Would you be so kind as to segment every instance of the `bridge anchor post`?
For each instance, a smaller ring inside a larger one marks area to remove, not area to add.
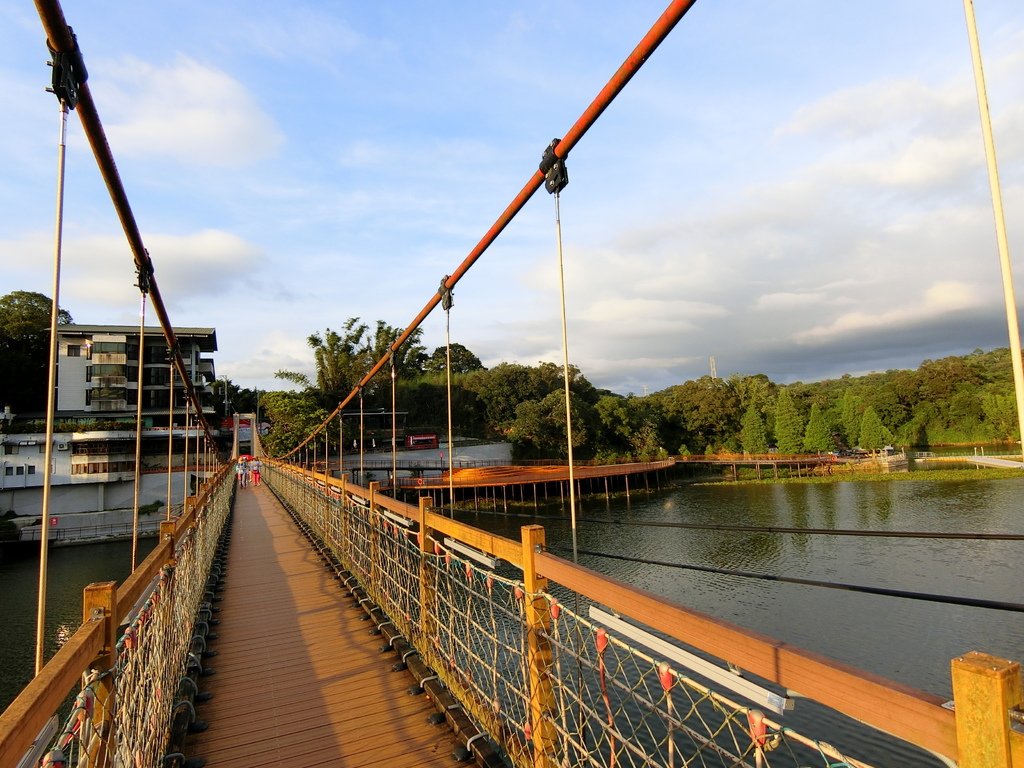
[[[1024,734],[1011,726],[1010,710],[1019,708],[1024,702],[1020,664],[980,652],[971,652],[952,660],[951,668],[956,718],[957,744],[960,768],[1010,768],[1024,764]]]

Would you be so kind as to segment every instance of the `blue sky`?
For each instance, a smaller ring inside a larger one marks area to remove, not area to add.
[[[1007,345],[996,243],[963,9],[957,0],[730,2],[699,1],[572,153],[561,203],[571,361],[597,386],[641,394],[706,374],[713,355],[720,375],[760,373],[783,383],[918,365],[923,359]],[[84,51],[92,92],[174,324],[218,329],[217,371],[243,387],[287,388],[272,376],[275,369],[313,370],[306,336],[354,317],[405,327],[528,180],[549,140],[565,133],[665,7],[663,2],[464,3],[262,2],[89,3],[67,1],[62,8]],[[55,97],[44,92],[49,75],[42,27],[31,4],[0,0],[0,91],[5,95],[0,183],[0,294],[20,288],[50,294],[58,117]],[[450,332],[486,363],[562,361],[553,199],[541,191],[456,287]],[[139,302],[131,256],[74,114],[69,129],[61,303],[82,323],[138,323]],[[1024,7],[1016,0],[976,2],[1013,256],[1019,261],[1024,227]],[[427,351],[444,343],[444,315],[438,308],[423,325]]]

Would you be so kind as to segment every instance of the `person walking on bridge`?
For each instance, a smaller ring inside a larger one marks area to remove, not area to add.
[[[261,473],[261,463],[258,458],[253,458],[250,468],[252,475],[253,486],[259,486],[261,478],[260,471]]]

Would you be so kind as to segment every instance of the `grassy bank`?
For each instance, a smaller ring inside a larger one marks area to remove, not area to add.
[[[942,482],[970,480],[988,480],[1020,478],[1024,477],[1024,472],[1018,469],[980,468],[966,468],[960,469],[945,469],[908,472],[883,473],[879,472],[849,472],[815,476],[768,478],[745,477],[741,474],[739,480],[726,480],[700,481],[694,484],[705,485],[728,485],[743,484],[766,485],[789,484],[815,484],[845,482],[892,482],[915,481]]]

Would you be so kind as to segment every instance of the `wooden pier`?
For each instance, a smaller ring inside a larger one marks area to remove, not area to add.
[[[220,610],[217,638],[209,644],[219,654],[203,662],[216,672],[203,679],[202,689],[214,693],[213,699],[197,706],[198,717],[210,725],[207,731],[188,737],[188,754],[206,759],[208,768],[239,765],[283,768],[327,764],[358,768],[365,766],[450,766],[457,743],[449,727],[427,724],[433,708],[424,696],[412,696],[406,691],[415,683],[407,673],[391,671],[396,658],[380,653],[381,638],[369,635],[370,623],[360,620],[364,613],[342,598],[342,591],[270,490],[262,486],[238,490]]]

